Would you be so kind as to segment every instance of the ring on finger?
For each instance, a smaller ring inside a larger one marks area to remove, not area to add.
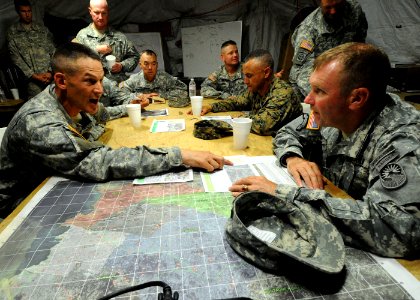
[[[244,192],[249,190],[248,185],[242,185],[241,188],[242,192],[243,190]]]

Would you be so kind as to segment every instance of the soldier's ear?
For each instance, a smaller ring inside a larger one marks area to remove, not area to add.
[[[66,81],[65,74],[63,73],[58,72],[54,74],[54,80],[56,87],[63,90],[66,89]]]
[[[359,110],[364,108],[366,104],[369,97],[370,93],[368,89],[363,87],[353,89],[348,98],[348,103],[350,111],[351,110]]]

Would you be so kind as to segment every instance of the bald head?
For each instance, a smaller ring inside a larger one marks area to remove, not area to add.
[[[96,29],[101,31],[106,29],[108,26],[108,17],[109,19],[108,10],[108,5],[106,0],[92,0],[90,1],[89,12],[90,14],[93,22]]]

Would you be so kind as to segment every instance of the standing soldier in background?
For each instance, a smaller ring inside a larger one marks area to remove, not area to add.
[[[108,26],[108,5],[106,0],[90,0],[89,12],[92,18],[93,23],[90,24],[85,28],[79,31],[74,41],[81,43],[89,47],[95,51],[100,55],[103,65],[106,70],[105,76],[110,79],[119,82],[128,79],[126,72],[130,72],[135,69],[139,58],[139,54],[132,42],[128,40],[126,36],[122,33],[114,30]],[[111,54],[116,57],[116,62],[110,71],[106,67],[106,56]]]
[[[239,95],[246,91],[246,86],[243,81],[242,67],[236,42],[229,40],[222,44],[221,49],[221,59],[224,64],[219,67],[215,72],[211,73],[205,81],[201,85],[201,96],[207,97],[225,99]]]
[[[52,35],[44,25],[32,21],[32,8],[29,0],[15,0],[15,9],[19,16],[19,21],[11,26],[7,33],[7,42],[10,55],[12,62],[20,68],[28,79],[28,98],[32,98],[43,90],[52,80],[52,75],[50,65],[50,60],[55,50],[54,44],[52,40]]]
[[[312,71],[313,63],[316,57],[327,50],[348,42],[364,42],[366,37],[368,25],[365,15],[360,6],[355,0],[321,0],[320,6],[308,16],[305,19],[295,30],[292,36],[292,44],[294,48],[293,64],[290,72],[289,79],[295,90],[302,100],[309,94],[310,90],[309,78]]]

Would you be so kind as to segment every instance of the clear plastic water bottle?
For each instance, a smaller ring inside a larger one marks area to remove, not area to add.
[[[193,77],[192,79],[191,77],[189,84],[189,94],[190,98],[192,96],[196,96],[196,84]]]

